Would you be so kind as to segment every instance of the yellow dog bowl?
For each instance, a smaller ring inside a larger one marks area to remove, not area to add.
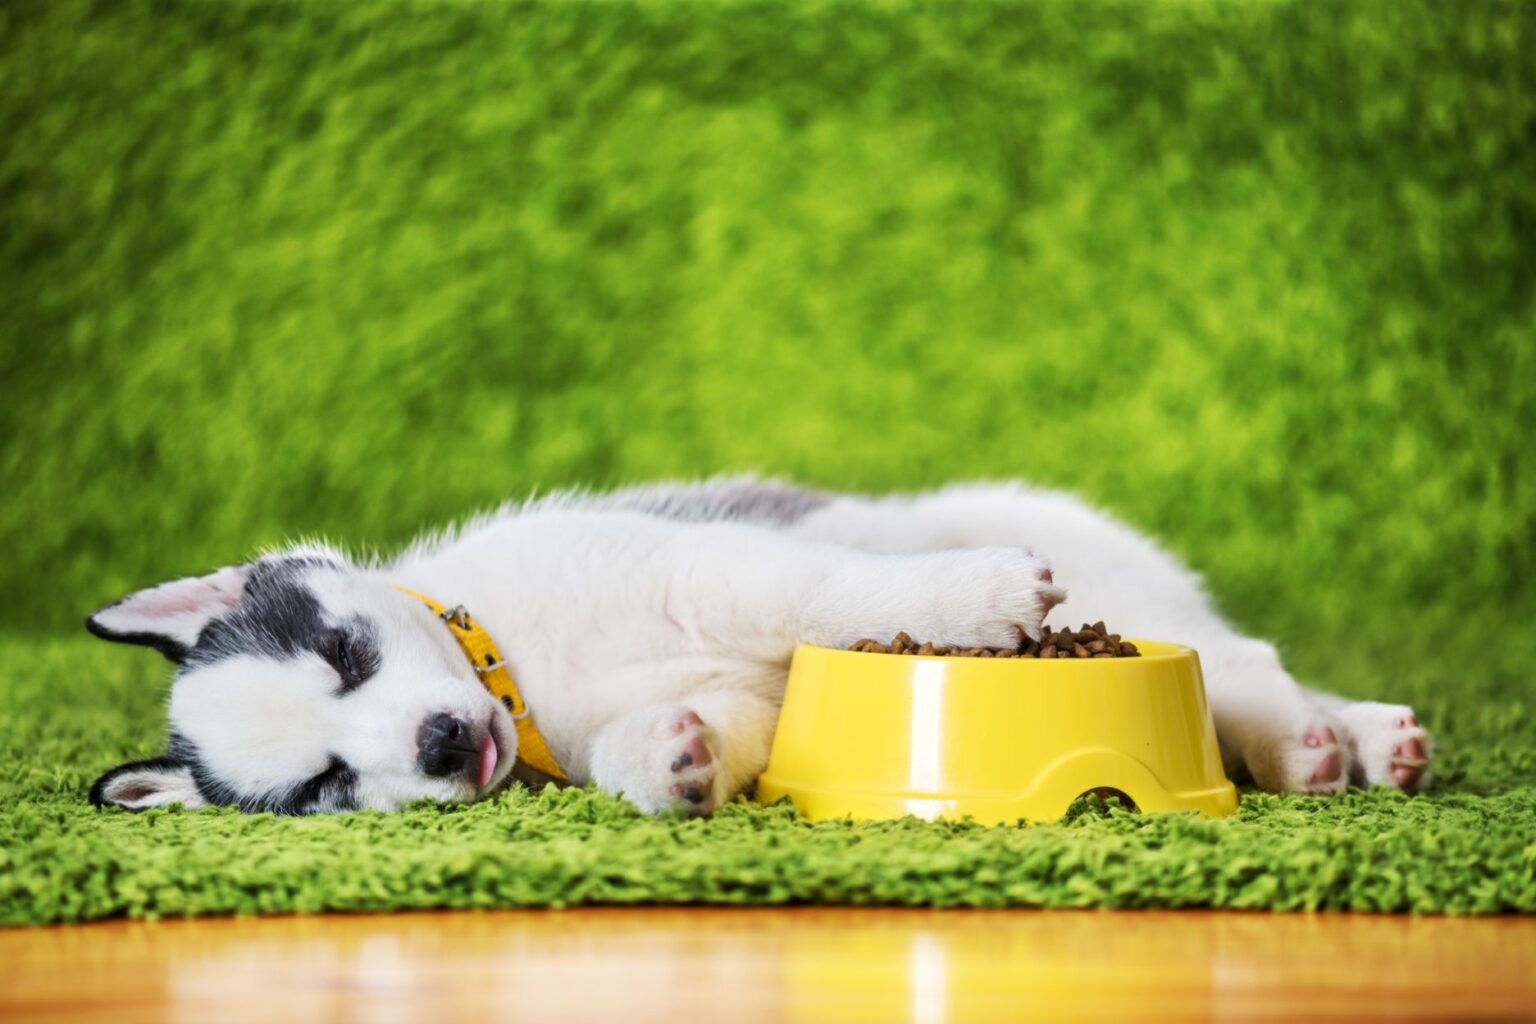
[[[1229,816],[1237,806],[1236,790],[1224,775],[1196,651],[1172,644],[1135,640],[1143,657],[1120,659],[985,659],[873,654],[802,646],[796,651],[767,770],[757,781],[758,798],[768,803],[786,795],[806,818],[971,817],[984,824],[1058,820],[1076,797],[1097,790],[1120,790],[1142,811],[1199,811],[1211,816]]]

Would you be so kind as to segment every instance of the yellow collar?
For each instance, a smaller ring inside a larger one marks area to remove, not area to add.
[[[471,618],[463,605],[450,609],[422,594],[397,585],[396,590],[425,604],[446,624],[469,660],[482,685],[508,709],[513,719],[518,739],[517,761],[563,784],[568,780],[537,728],[505,662],[488,632]]]

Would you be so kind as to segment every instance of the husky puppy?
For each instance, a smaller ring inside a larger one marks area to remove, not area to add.
[[[306,546],[140,591],[90,616],[86,626],[101,638],[155,648],[176,663],[165,755],[108,770],[90,790],[93,802],[132,808],[220,805],[287,814],[397,808],[412,801],[467,802],[482,799],[509,783],[520,752],[512,715],[483,685],[444,620],[399,586],[470,611],[499,648],[550,751],[573,783],[594,783],[651,813],[674,808],[705,815],[746,788],[765,767],[792,652],[800,642],[835,647],[904,630],[942,645],[1001,646],[1039,635],[1046,614],[1072,591],[1072,606],[1130,635],[1181,642],[1199,649],[1224,761],[1268,791],[1335,795],[1352,783],[1418,791],[1427,781],[1431,739],[1406,706],[1350,701],[1304,689],[1287,673],[1271,644],[1239,635],[1214,612],[1197,577],[1144,537],[1067,495],[1006,484],[956,486],[926,494],[877,498],[833,495],[745,478],[648,487],[602,495],[564,494],[515,507],[418,543],[390,562],[359,564],[328,548]]]

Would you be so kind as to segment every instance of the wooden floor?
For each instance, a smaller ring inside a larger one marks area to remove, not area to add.
[[[0,1019],[7,1021],[267,1021],[290,1024],[318,1021],[593,1021],[743,1024],[759,1021],[910,1021],[1216,1018],[1294,1020],[1536,1019],[1536,918],[1469,919],[1192,913],[986,912],[813,909],[598,909],[584,910],[99,924],[56,929],[0,931]]]

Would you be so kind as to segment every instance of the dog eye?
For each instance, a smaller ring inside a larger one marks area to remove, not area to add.
[[[344,675],[352,677],[355,673],[346,637],[341,636],[337,638],[334,654],[335,662]]]
[[[340,685],[340,694],[345,695],[363,685],[379,668],[379,658],[376,642],[365,625],[351,628],[338,628],[329,633],[316,647],[316,652],[331,665],[337,675]]]
[[[356,775],[352,768],[340,758],[333,755],[326,769],[306,782],[292,794],[289,813],[308,814],[320,810],[340,811],[355,809],[356,805],[355,793]]]

